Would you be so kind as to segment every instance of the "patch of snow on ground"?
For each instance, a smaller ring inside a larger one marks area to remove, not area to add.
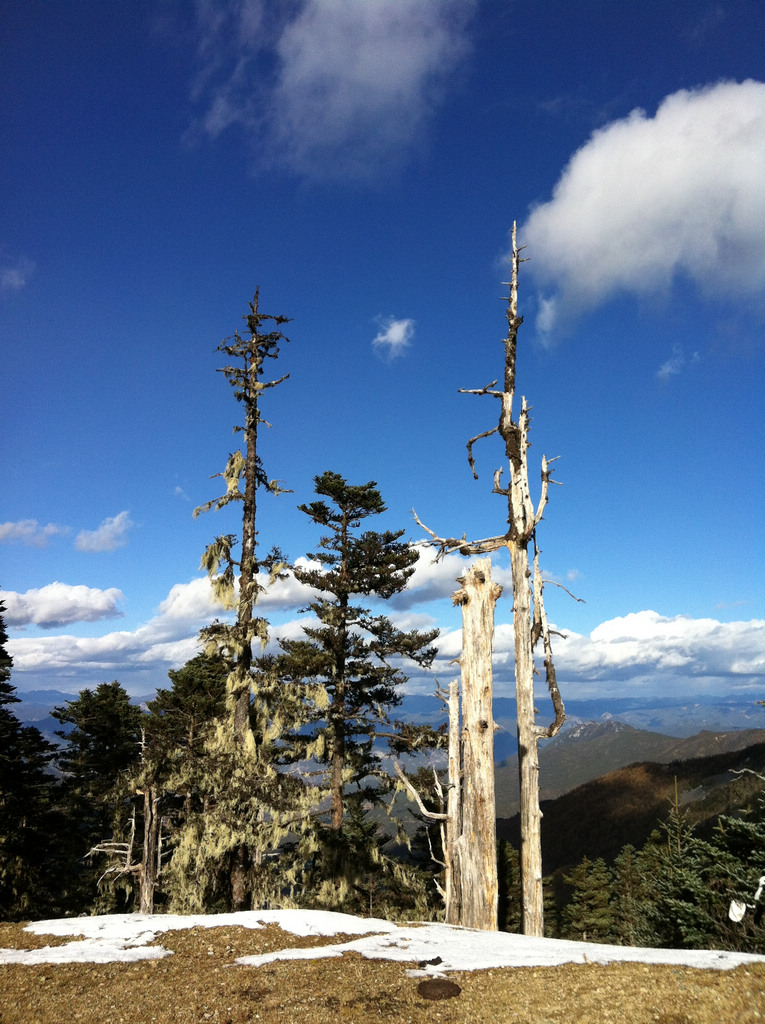
[[[162,932],[197,927],[237,926],[256,929],[272,923],[297,936],[355,934],[363,937],[346,942],[307,949],[290,949],[236,959],[238,965],[256,967],[278,960],[335,957],[352,950],[370,959],[382,959],[422,965],[411,974],[433,975],[445,972],[506,967],[556,966],[567,963],[607,963],[617,961],[675,965],[711,969],[729,969],[745,963],[765,963],[765,956],[722,951],[652,949],[537,938],[503,932],[486,932],[433,923],[397,925],[381,919],[365,919],[335,912],[292,910],[273,910],[211,915],[112,915],[39,921],[25,927],[29,933],[77,938],[66,945],[33,950],[0,949],[0,963],[35,964],[49,963],[134,961],[161,958],[172,953],[160,946],[149,946]],[[440,958],[436,966],[424,963]]]

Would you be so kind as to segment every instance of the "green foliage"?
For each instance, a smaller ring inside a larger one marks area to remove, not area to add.
[[[710,948],[765,953],[765,928],[762,920],[764,907],[751,905],[760,877],[765,874],[765,802],[761,794],[754,806],[742,808],[738,815],[721,816],[712,832],[704,838],[697,836],[687,820],[676,795],[666,821],[653,833],[641,851],[626,845],[615,859],[612,879],[602,862],[589,863],[586,858],[566,880],[575,887],[569,903],[563,908],[564,936],[595,938],[620,944],[668,948]],[[741,922],[732,921],[727,913],[732,899],[750,905]],[[609,907],[604,906],[603,894],[608,892]],[[607,932],[603,931],[610,913],[611,923]]]
[[[498,837],[497,844],[498,876],[498,924],[500,930],[518,934],[522,933],[522,895],[519,851],[505,840]]]
[[[564,878],[565,882],[573,887],[571,898],[563,912],[561,933],[563,938],[608,943],[614,940],[614,917],[612,903],[612,875],[601,857],[592,863],[586,856],[569,875]]]
[[[19,701],[10,680],[12,660],[6,649],[7,635],[3,618],[4,606],[0,602],[0,919],[14,921],[41,916],[58,911],[55,862],[51,854],[59,824],[55,808],[57,785],[48,768],[55,749],[34,727],[23,727],[8,706]]]
[[[99,684],[95,691],[84,689],[75,700],[54,709],[52,715],[59,723],[73,727],[56,731],[64,741],[56,756],[56,765],[62,773],[62,810],[69,824],[61,842],[68,856],[72,883],[69,899],[76,907],[91,900],[101,871],[93,864],[87,864],[84,859],[95,845],[108,840],[118,843],[126,842],[130,829],[131,810],[130,795],[130,772],[140,755],[143,712],[131,702],[129,696],[118,681]],[[103,901],[94,905],[100,910],[124,909],[113,892],[105,891]]]
[[[390,711],[400,703],[399,689],[405,678],[399,666],[403,657],[427,667],[436,653],[430,645],[438,632],[400,631],[383,615],[374,615],[353,600],[357,595],[387,599],[402,591],[413,571],[419,554],[401,539],[403,532],[359,532],[363,521],[386,510],[374,481],[358,486],[348,484],[339,474],[328,472],[315,478],[316,493],[330,501],[320,500],[298,507],[324,530],[318,550],[307,555],[318,567],[293,567],[294,577],[317,593],[305,611],[312,612],[318,624],[304,625],[304,639],[281,639],[282,654],[260,663],[286,687],[303,696],[304,727],[289,736],[297,758],[302,760],[321,799],[325,797],[330,806],[314,827],[314,852],[305,888],[315,893],[319,874],[324,881],[318,888],[334,906],[341,897],[351,901],[353,864],[367,863],[361,823],[367,811],[382,802],[391,791],[391,779],[382,769],[376,742],[385,738],[399,750],[423,745],[426,733],[411,729],[408,744],[403,730],[390,720]]]

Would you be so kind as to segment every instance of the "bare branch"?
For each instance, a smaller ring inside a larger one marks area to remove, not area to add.
[[[458,393],[481,395],[486,394],[492,395],[498,397],[502,397],[502,392],[492,390],[499,381],[495,379],[483,388],[479,389],[458,389]]]
[[[549,584],[557,587],[561,589],[566,593],[574,600],[580,603],[586,603],[585,599],[580,598],[573,594],[568,588],[556,581],[548,579],[544,579],[543,581],[545,585]],[[557,634],[562,636],[564,634]]]
[[[465,535],[461,538],[441,538],[420,520],[413,508],[412,515],[419,526],[433,538],[432,545],[439,549],[434,560],[437,562],[448,554],[456,552],[466,556],[486,553],[497,550],[502,547],[509,546],[512,542],[510,533],[473,542],[467,541]]]
[[[537,734],[550,739],[558,733],[566,718],[564,704],[559,690],[554,664],[550,631],[545,609],[543,595],[544,583],[539,568],[539,552],[535,544],[534,559],[533,590],[534,594],[534,628],[539,630],[544,648],[544,662],[546,679],[555,714],[555,720],[546,728],[537,727]]]
[[[478,475],[475,468],[475,464],[473,456],[473,446],[476,441],[490,436],[498,431],[498,427],[491,428],[492,429],[479,434],[469,440],[466,445],[468,453],[468,460],[474,479],[478,481]]]
[[[392,764],[397,775],[417,804],[421,813],[427,818],[431,820],[446,821],[448,816],[444,813],[434,812],[426,808],[424,804],[421,796],[407,777],[400,766],[399,762],[394,760]]]

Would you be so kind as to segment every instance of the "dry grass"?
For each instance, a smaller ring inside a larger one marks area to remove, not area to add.
[[[278,962],[259,968],[231,965],[236,957],[292,946],[321,945],[343,941],[343,937],[300,939],[271,926],[256,931],[238,927],[165,932],[159,942],[175,954],[162,960],[134,964],[0,965],[0,1024],[288,1024],[326,1024],[335,1020],[356,1024],[384,1021],[395,1024],[473,1024],[479,1022],[531,1024],[761,1024],[765,1021],[765,964],[719,971],[635,964],[579,965],[450,973],[463,990],[457,998],[438,1002],[427,1001],[417,994],[418,979],[406,977],[406,965],[366,960],[356,953],[329,960]],[[19,925],[0,925],[0,945],[25,949],[47,944],[52,937],[31,936]]]

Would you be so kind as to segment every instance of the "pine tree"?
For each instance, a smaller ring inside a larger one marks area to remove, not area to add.
[[[304,626],[305,639],[280,639],[282,653],[268,667],[286,685],[303,689],[308,707],[307,724],[292,741],[302,746],[302,755],[320,767],[316,779],[317,798],[325,793],[329,803],[328,819],[319,827],[320,843],[312,859],[314,877],[326,880],[333,899],[347,892],[363,860],[359,845],[346,827],[350,815],[357,821],[357,812],[380,802],[390,780],[382,770],[376,742],[383,737],[394,745],[406,746],[405,730],[390,715],[401,702],[400,689],[406,679],[399,666],[403,657],[427,668],[436,653],[430,645],[439,631],[400,631],[385,615],[375,615],[355,600],[357,596],[387,600],[402,591],[413,572],[419,553],[401,539],[404,531],[359,532],[363,522],[387,510],[374,481],[353,486],[337,473],[327,472],[315,478],[315,492],[325,499],[298,506],[324,533],[317,551],[308,555],[310,567],[293,567],[294,576],[317,594],[305,610],[312,612],[318,623]],[[416,745],[424,736],[411,729],[408,735]]]
[[[19,701],[10,682],[12,659],[5,648],[8,640],[3,617],[4,606],[0,601],[0,920],[19,920],[42,916],[59,910],[57,891],[61,883],[57,864],[53,855],[57,825],[54,803],[57,786],[49,767],[55,747],[43,738],[36,728],[22,725],[8,706]]]
[[[640,853],[629,843],[620,852],[614,860],[613,898],[614,902],[614,940],[618,945],[639,946],[651,946],[651,933],[645,924],[644,906],[646,902],[647,875],[642,869]]]
[[[723,865],[727,868],[724,880],[720,879],[718,870],[713,881],[717,897],[715,901],[715,917],[720,938],[726,948],[761,954],[765,953],[765,899],[758,883],[765,874],[765,778],[759,776],[762,787],[753,805],[743,808],[738,816],[726,815],[720,817],[711,842],[714,848],[720,852],[716,860],[718,868]],[[727,912],[732,900],[743,903],[747,909],[741,921],[733,922]],[[760,895],[758,902],[753,902],[758,891]]]

